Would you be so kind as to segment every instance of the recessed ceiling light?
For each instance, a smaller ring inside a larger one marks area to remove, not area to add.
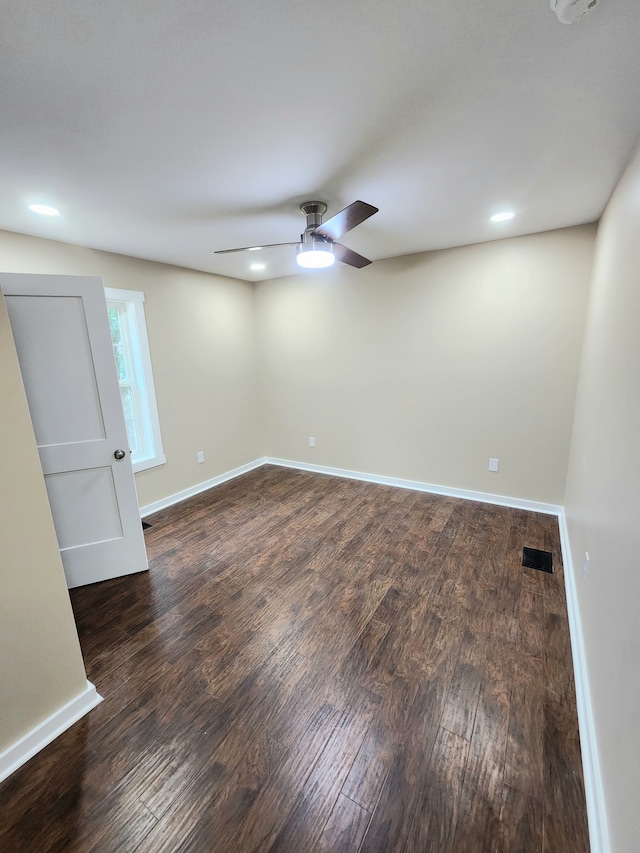
[[[30,204],[28,207],[29,210],[37,214],[47,216],[56,216],[60,215],[60,211],[56,208],[49,205],[41,204]]]
[[[261,271],[265,269],[266,268],[266,264],[262,263],[252,263],[249,268],[253,271]]]
[[[515,213],[510,211],[506,211],[504,212],[497,213],[490,217],[492,222],[501,222],[510,220],[514,218]]]

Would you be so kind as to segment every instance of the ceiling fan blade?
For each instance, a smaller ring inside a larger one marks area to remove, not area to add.
[[[344,209],[314,229],[313,233],[324,237],[331,240],[336,240],[342,237],[346,233],[379,211],[377,208],[362,201],[355,201]]]
[[[372,261],[359,254],[339,243],[333,241],[332,246],[336,259],[344,263],[357,268],[361,268],[372,263]]]
[[[223,250],[215,250],[215,254],[235,253],[233,252],[254,251],[277,247],[299,245],[299,240],[294,242],[287,242],[283,243],[269,244],[258,246],[246,247]]]

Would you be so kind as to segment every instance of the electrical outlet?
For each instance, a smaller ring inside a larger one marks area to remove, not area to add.
[[[489,458],[489,462],[488,469],[491,472],[498,472],[499,468],[499,459],[495,458]]]
[[[587,577],[589,570],[589,564],[590,560],[588,552],[585,552],[584,558],[583,569],[583,574],[585,578]]]
[[[315,437],[311,436],[309,438],[309,447],[315,447]]]
[[[204,463],[204,452],[202,451],[198,451],[197,454],[197,460],[198,464],[200,464]]]

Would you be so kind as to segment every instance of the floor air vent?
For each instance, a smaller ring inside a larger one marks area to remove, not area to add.
[[[534,569],[549,573],[553,573],[552,558],[552,553],[550,552],[527,547],[523,547],[523,551],[522,566]]]

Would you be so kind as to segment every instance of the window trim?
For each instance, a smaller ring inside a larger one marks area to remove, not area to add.
[[[146,392],[149,421],[155,452],[155,456],[136,463],[132,463],[134,473],[167,463],[163,448],[149,345],[144,307],[145,297],[144,292],[104,287],[105,298],[107,302],[114,301],[131,303],[134,308],[135,323],[137,331],[140,350],[140,357]]]

